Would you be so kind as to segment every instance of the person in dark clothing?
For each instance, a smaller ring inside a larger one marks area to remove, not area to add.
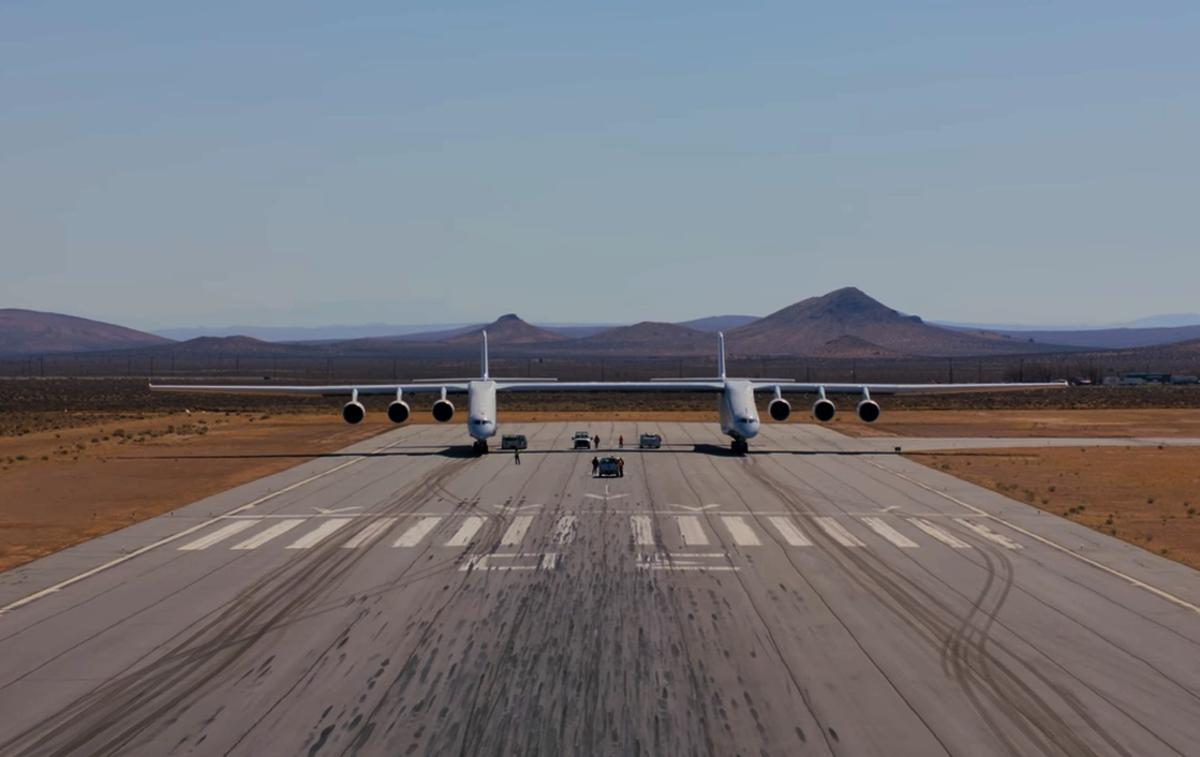
[[[619,477],[623,477],[624,473],[624,462],[623,458],[618,458],[617,463],[618,461],[618,473]]]
[[[514,448],[514,463],[517,465],[521,465],[520,452],[519,448]]]
[[[599,449],[600,445],[600,439],[599,435],[596,435],[594,439],[594,448]]]
[[[592,464],[592,475],[594,478],[597,474],[599,465],[599,461],[597,457],[593,457]]]
[[[622,435],[620,436],[619,437],[619,448],[623,448],[623,435]]]

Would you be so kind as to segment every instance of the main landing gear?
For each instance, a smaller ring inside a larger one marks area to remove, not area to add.
[[[476,440],[473,445],[473,450],[475,454],[480,456],[488,454],[488,444],[486,440]]]
[[[734,455],[743,456],[747,454],[749,450],[749,445],[747,440],[743,439],[736,439],[731,442],[731,451]]]

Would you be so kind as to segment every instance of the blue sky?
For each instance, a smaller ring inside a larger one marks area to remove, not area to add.
[[[1196,204],[1200,189],[1200,12],[1197,3],[969,2],[565,4],[10,2],[0,5],[0,306],[57,310],[140,326],[473,321],[511,310],[540,321],[678,320],[721,312],[765,313],[810,295],[853,284],[897,308],[935,319],[1015,323],[1100,323],[1165,312],[1196,312],[1200,264]]]

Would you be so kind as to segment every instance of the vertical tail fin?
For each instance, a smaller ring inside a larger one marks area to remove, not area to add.
[[[725,347],[724,336],[723,332],[718,332],[717,336],[718,344],[717,366],[719,378],[726,379],[726,368]]]
[[[481,378],[485,380],[489,379],[488,337],[485,329],[482,333],[481,367]]]

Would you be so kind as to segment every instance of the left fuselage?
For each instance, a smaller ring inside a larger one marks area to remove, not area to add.
[[[725,387],[720,396],[719,403],[720,421],[722,433],[736,440],[744,441],[755,437],[759,433],[760,422],[754,398],[753,384],[748,381],[732,380],[726,382]]]

